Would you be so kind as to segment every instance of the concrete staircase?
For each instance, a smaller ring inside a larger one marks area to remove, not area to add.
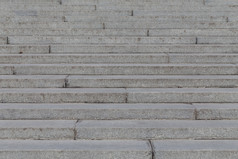
[[[238,153],[238,0],[233,0],[0,0],[0,159],[229,159],[238,159]]]

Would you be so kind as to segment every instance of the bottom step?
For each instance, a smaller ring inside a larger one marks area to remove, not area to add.
[[[196,141],[177,140],[173,141],[154,141],[152,142],[154,149],[155,153],[155,159],[237,159],[238,157],[238,141],[230,141],[226,140],[220,141],[208,141],[210,140],[204,141]]]
[[[73,141],[75,140],[69,141],[35,141],[27,140],[29,141],[23,140],[0,140],[0,159],[151,159],[152,157],[151,147],[148,141]]]
[[[117,159],[152,159],[152,155],[154,159],[229,159],[238,159],[238,141],[231,141],[225,140],[217,141],[205,140],[207,141],[201,140],[197,141],[191,140],[156,141],[152,141],[152,146],[149,141],[113,140],[99,140],[101,141],[93,140],[95,141],[84,140],[74,141],[76,140],[68,141],[42,141],[20,140],[0,140],[0,159]]]

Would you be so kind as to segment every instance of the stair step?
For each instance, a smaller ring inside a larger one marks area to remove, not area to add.
[[[212,22],[212,26],[210,22],[195,22],[191,21],[185,22],[158,22],[142,23],[138,21],[139,22],[105,22],[104,24],[106,29],[118,29],[123,28],[130,29],[134,28],[143,29],[168,29],[166,28],[173,29],[205,29],[203,28],[210,29],[225,29],[223,28],[232,29],[237,29],[238,27],[238,22]],[[71,26],[74,26],[72,23]],[[23,27],[25,27],[24,24]]]
[[[149,32],[149,36],[183,36],[218,36],[237,36],[238,34],[238,30],[236,29],[209,29],[203,28],[205,29],[150,29]]]
[[[187,76],[167,76],[169,75],[163,76],[164,75],[158,76],[151,76],[141,75],[143,76],[136,75],[124,76],[118,75],[119,76],[115,75],[116,76],[69,76],[67,79],[67,87],[74,88],[88,88],[92,87],[105,88],[170,88],[201,87],[207,87],[205,88],[212,87],[223,87],[223,88],[227,87],[231,88],[238,87],[238,77],[236,76],[200,76],[202,75],[197,76],[193,75],[194,76],[185,75]],[[2,79],[1,77],[0,75],[0,79]],[[7,77],[6,80],[8,80],[9,81]],[[6,83],[5,86],[7,86]]]
[[[15,3],[19,4],[17,3],[22,4],[43,4],[41,3],[48,4],[52,4],[56,5],[60,3],[59,2],[58,0],[9,0],[11,1],[7,0],[1,0],[1,5],[5,5],[4,4],[8,5],[12,3],[15,4],[13,3],[17,4]]]
[[[238,38],[236,37],[219,37],[215,36],[217,37],[213,36],[215,37],[198,37],[197,39],[197,43],[200,44],[237,44],[238,42]]]
[[[238,3],[236,0],[226,0],[225,2],[222,0],[205,0],[205,5],[214,6],[220,6],[233,5],[235,6],[236,5],[237,7]]]
[[[238,141],[232,140],[213,141],[209,140],[196,141],[184,140],[176,140],[170,141],[166,140],[168,141],[152,141],[154,148],[155,155],[155,159],[184,159],[188,158],[199,159],[208,159],[215,158],[219,159],[226,158],[237,158],[238,154],[237,155],[238,149],[237,150],[238,145]]]
[[[169,59],[168,55],[166,54],[160,53],[162,54],[66,54],[68,55],[60,54],[25,54],[19,55],[7,54],[9,55],[4,54],[0,55],[0,64],[86,64],[88,63],[95,64],[99,63],[104,64],[129,63],[139,63],[143,64],[154,63],[160,64],[158,63],[168,63]],[[232,54],[231,56],[227,55],[222,56],[222,54],[219,59],[222,61],[224,60],[224,64],[227,60],[232,60],[236,63],[236,55]],[[214,57],[216,61],[215,55],[210,58]]]
[[[82,37],[72,36],[74,37],[58,36],[10,36],[9,39],[9,44],[60,44],[65,44],[63,43],[70,44],[75,44],[73,43],[79,44],[77,43],[84,44],[109,44],[113,43],[122,44],[181,44],[195,44],[196,42],[196,38],[194,37],[99,37],[91,37],[93,36]]]
[[[130,119],[134,120],[139,119],[139,120],[144,119],[148,120],[153,119],[162,119],[195,120],[195,107],[191,105],[187,104],[131,104],[85,104],[79,103],[75,104],[71,103],[66,104],[23,104],[19,103],[9,104],[5,104],[1,103],[0,106],[0,120],[121,120]],[[224,110],[220,110],[220,114],[224,114],[229,111],[232,111],[232,119],[237,118],[238,114],[236,108],[230,109],[224,106]],[[199,112],[199,117],[206,118],[206,114],[203,114],[202,109],[200,114]],[[212,117],[211,113],[208,117]],[[212,108],[211,112],[215,110]]]
[[[197,103],[192,105],[196,107],[197,115],[197,119],[200,120],[226,120],[224,119],[231,120],[237,120],[238,118],[238,114],[237,110],[238,108],[238,104],[234,103],[226,104],[219,103],[213,104],[215,103],[211,103],[203,104]]]
[[[48,120],[39,120],[41,121],[33,120],[0,120],[0,125],[1,129],[0,134],[0,139],[5,139],[20,140],[18,139],[24,140],[28,139],[33,140],[72,140],[76,137],[74,137],[75,125],[76,121],[71,121],[67,120],[67,121],[62,120],[58,121],[54,120],[46,121]]]
[[[111,141],[113,140],[103,141],[89,141],[85,140],[73,141],[42,141],[18,140],[14,141],[10,140],[0,140],[0,150],[3,155],[0,159],[9,158],[19,158],[19,155],[23,159],[41,158],[48,159],[55,159],[78,158],[80,155],[80,159],[104,159],[119,158],[142,159],[152,159],[152,151],[148,141],[131,141],[119,140]]]
[[[140,4],[134,5],[136,4],[128,5],[124,4],[110,5],[106,5],[101,4],[96,6],[97,10],[112,10],[110,11],[117,10],[133,10],[152,11],[157,11],[164,12],[162,11],[172,12],[176,12],[174,11],[181,12],[200,12],[204,11],[209,12],[207,11],[213,12],[217,12],[221,11],[226,12],[224,11],[231,12],[235,12],[237,11],[237,7],[236,5],[232,6],[234,5],[227,6],[229,5],[220,5],[216,6],[216,5],[211,6],[205,5],[202,6],[198,5],[193,5],[190,3],[186,3],[190,6],[188,7],[185,3],[184,5],[168,4],[163,4],[158,5],[150,4]],[[64,7],[66,6],[68,5],[64,5]]]
[[[143,104],[139,103],[135,104],[85,104],[81,103],[73,104],[75,103],[53,104],[36,104],[18,103],[6,104],[2,103],[0,106],[0,120],[126,120],[151,120],[161,119],[172,120],[176,119],[179,120],[195,120],[193,119],[202,120],[238,120],[238,103],[208,103],[180,104],[170,104],[166,103],[154,104]]]
[[[237,29],[238,27],[238,22],[212,22],[212,26],[210,22],[196,22],[192,21],[176,22],[169,22],[171,21],[165,22],[154,22],[144,23],[139,21],[135,22],[104,22],[92,21],[86,22],[88,21],[80,22],[49,22],[45,21],[47,22],[26,22],[22,23],[16,22],[6,22],[1,24],[1,29],[16,28],[17,25],[19,29],[20,28],[32,28],[41,29],[45,28],[66,29],[70,28],[71,29],[76,28],[89,29],[87,28],[94,29],[146,29],[197,29],[225,29],[223,28],[232,29]],[[55,15],[60,16],[56,14],[58,13],[53,14],[53,12],[51,16]],[[103,13],[106,14],[111,14],[109,13]],[[95,15],[97,14],[99,13],[95,13]]]
[[[18,10],[27,10],[44,11],[78,11],[91,11],[95,10],[96,5],[87,5],[67,6],[57,5],[46,3],[37,3],[37,5],[36,6],[36,2],[32,3],[28,2],[30,3],[11,3],[11,5],[7,4],[8,5],[2,3],[0,2],[2,5],[0,7],[1,11],[10,12]],[[7,9],[6,7],[7,6]]]
[[[0,67],[5,68],[1,74],[9,74],[12,69],[12,74],[17,75],[237,75],[237,71],[238,69],[237,65],[229,64],[16,64],[10,65],[4,64],[0,64]]]
[[[122,120],[99,120],[85,121],[85,120],[77,123],[77,139],[87,139],[91,140],[100,139],[136,139],[157,139],[161,140],[168,139],[191,139],[202,140],[200,139],[209,140],[221,140],[238,139],[238,123],[236,120],[208,121],[171,120],[166,120],[162,121],[158,120]]]
[[[32,46],[26,45],[0,45],[0,54],[17,54],[30,53],[34,53],[49,54],[49,45],[30,45]]]
[[[0,92],[1,95],[0,98],[1,103],[125,103],[126,101],[126,94],[127,96],[125,89],[93,89],[95,88],[89,89],[91,88],[83,89],[58,89],[54,88],[44,89],[40,89],[34,88],[36,89],[26,88],[20,88],[18,89],[1,89]]]
[[[17,25],[18,27],[19,28],[34,28],[38,29],[43,28],[49,28],[53,29],[53,28],[57,29],[76,28],[84,28],[99,29],[103,29],[103,24],[102,22],[98,22],[93,21],[89,22],[72,22],[68,23],[64,22],[21,22],[23,23],[17,22],[6,22],[1,24],[1,28],[4,29],[12,28],[16,28]],[[56,15],[58,16],[57,13]]]
[[[127,100],[128,103],[234,103],[238,101],[236,98],[238,91],[236,88],[183,88],[169,88],[165,89],[161,88],[150,88],[146,89],[138,88],[130,88],[132,89],[127,89],[128,93]]]
[[[196,88],[200,87],[207,88],[238,88],[238,76],[231,76],[227,75],[223,76],[215,75],[216,76],[188,75],[183,76],[179,75],[177,76],[169,75],[158,75],[160,76],[152,75],[118,75],[108,76],[102,75],[98,76],[94,75],[73,75],[69,76],[63,75],[0,75],[0,88],[65,88],[63,87],[72,88],[190,88],[188,87]]]
[[[165,63],[170,64],[238,64],[238,54],[227,54],[229,53],[223,54],[207,53],[199,54],[166,54],[162,53],[156,54],[137,54],[135,53],[131,54],[127,54],[66,54],[68,55],[60,54],[18,54],[20,55],[14,54],[0,54],[0,64],[91,64],[131,64],[161,64]]]
[[[54,35],[63,36],[88,36],[147,36],[147,30],[145,29],[85,29],[75,28],[71,29],[67,28],[63,29],[57,28],[54,29],[50,28],[4,28],[6,29],[0,28],[0,31],[1,35],[8,35],[6,36],[15,35],[39,35],[46,35],[50,36]]]
[[[62,5],[74,5],[91,4],[108,5],[115,5],[119,4],[130,5],[139,5],[148,4],[153,5],[157,4],[166,5],[171,4],[176,5],[174,4],[181,5],[185,4],[196,5],[203,5],[203,2],[199,0],[193,0],[192,2],[188,0],[173,0],[169,1],[163,0],[156,1],[152,0],[147,1],[141,0],[129,0],[131,1],[125,0],[99,0],[101,1],[93,0],[85,0],[81,1],[73,0],[62,0]]]
[[[101,45],[95,46],[97,45],[81,45],[83,46],[75,45],[52,45],[51,48],[51,53],[103,53],[234,53],[238,52],[238,46],[236,45],[143,45],[145,46],[139,45]],[[1,45],[0,48],[1,49]]]
[[[123,22],[127,21],[128,22],[133,22],[140,21],[146,23],[147,23],[155,21],[162,21],[166,22],[171,21],[194,21],[207,21],[211,22],[220,21],[226,22],[228,18],[229,17],[221,16],[174,16],[170,15],[168,16],[164,15],[160,16],[148,16],[147,15],[146,20],[144,16],[113,16],[109,15],[111,16],[65,16],[65,21],[70,22],[92,21],[110,22],[111,21],[118,22],[122,21]]]
[[[24,76],[12,75],[8,76],[0,75],[0,88],[64,88],[65,86],[66,75],[64,76],[59,75],[55,76],[51,75],[47,75],[41,76],[42,75]]]
[[[0,99],[1,103],[234,103],[238,102],[238,92],[237,88],[176,88],[178,89],[172,88],[133,88],[124,89],[120,88],[80,88],[77,89],[73,88],[54,88],[42,89],[36,88],[32,89],[28,88],[2,88],[0,91]]]

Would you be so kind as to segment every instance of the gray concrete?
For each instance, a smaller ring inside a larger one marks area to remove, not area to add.
[[[129,75],[120,76],[122,75],[106,76],[103,75],[99,76],[73,76],[75,75],[67,77],[67,87],[74,88],[81,88],[85,87],[100,88],[184,88],[189,87],[193,88],[200,87],[212,88],[216,87],[221,88],[221,87],[238,88],[238,76],[227,76],[229,75],[221,76],[207,76],[197,75],[199,76],[191,75],[182,76],[180,75],[176,76],[170,75],[161,75],[157,76],[147,75]]]
[[[211,54],[206,53],[208,54],[194,54],[190,55],[178,54],[169,54],[169,62],[172,63],[205,63],[210,64],[214,63],[221,64],[225,63],[230,64],[237,64],[238,62],[238,55],[236,54],[217,54],[215,53]]]
[[[41,159],[70,159],[75,158],[86,159],[110,159],[114,158],[121,159],[152,159],[151,149],[147,141],[132,141],[124,140],[118,141],[120,140],[114,141],[110,140],[106,141],[29,141],[22,141],[0,140],[0,159],[4,159],[8,158],[15,159],[30,159],[34,158]]]
[[[200,29],[171,29],[165,28],[167,29],[150,29],[149,31],[149,35],[152,36],[164,36],[168,35],[173,36],[237,36],[238,34],[238,29],[206,29],[208,28]]]
[[[0,75],[12,75],[13,73],[13,67],[11,66],[0,66]]]
[[[142,45],[118,45],[101,45],[95,46],[97,45],[92,46],[88,45],[79,46],[75,45],[52,45],[51,48],[51,53],[62,53],[60,54],[67,53],[234,53],[238,52],[238,46],[236,45]]]
[[[161,53],[159,54],[65,54],[35,54],[37,55],[31,54],[25,54],[19,55],[11,54],[13,55],[0,54],[0,63],[3,64],[8,64],[12,63],[17,64],[95,64],[99,63],[103,64],[132,63],[142,63],[146,64],[151,63],[160,64],[169,62],[169,56],[166,54]],[[233,59],[234,62],[236,58],[235,56],[231,56],[231,57],[227,55],[228,56],[223,58],[225,60]]]
[[[71,104],[27,104],[15,103],[13,104],[0,104],[0,120],[62,120],[120,120],[129,119],[136,120],[134,119],[140,120],[144,119],[148,120],[153,119],[166,119],[191,120],[195,119],[195,107],[191,105],[187,104],[139,104],[141,103],[133,104]]]
[[[73,22],[69,23],[61,22],[49,22],[45,21],[47,22],[26,22],[22,23],[16,22],[8,22],[1,24],[1,28],[3,29],[10,28],[16,28],[16,24],[18,27],[19,28],[45,28],[60,29],[65,28],[63,29],[70,28],[84,28],[99,29],[103,29],[103,23],[101,22]]]
[[[105,139],[161,139],[159,140],[168,139],[203,139],[210,140],[215,139],[219,140],[224,139],[238,139],[238,123],[236,120],[224,121],[204,121],[174,120],[163,120],[165,121],[157,120],[105,120],[101,120],[93,121],[95,120],[83,121],[77,123],[77,139],[86,139],[91,140],[100,139],[98,140]]]
[[[215,103],[200,104],[196,103],[198,104],[193,104],[196,108],[197,119],[200,120],[237,120],[238,118],[238,104],[236,103],[223,103],[225,104],[220,103],[214,104]]]
[[[72,75],[236,75],[238,68],[236,65],[228,64],[26,64],[24,65],[18,64],[14,65],[0,65],[1,66],[14,66],[14,71],[16,75],[67,75],[65,74]]]
[[[76,121],[62,121],[64,120],[56,121],[49,121],[45,120],[41,121],[33,120],[16,120],[18,121],[12,120],[0,120],[0,139],[10,139],[14,140],[19,139],[23,140],[27,139],[36,140],[73,140],[74,138],[74,133],[75,125]]]
[[[6,75],[0,75],[0,88],[61,88],[65,87],[65,82],[66,76],[51,76],[53,75],[45,76],[41,76],[37,75],[33,76],[26,76]]]
[[[153,141],[153,143],[155,151],[155,159],[192,159],[190,158],[197,159],[209,159],[213,158],[220,159],[224,158],[235,159],[238,157],[238,151],[237,146],[238,148],[238,142],[233,140],[233,141],[228,140],[218,141],[203,141],[205,140],[199,141],[180,140],[177,140],[173,141]]]
[[[31,53],[35,53],[48,54],[49,52],[49,46],[45,45],[35,46],[37,45],[30,45],[32,46],[26,45],[0,45],[0,54],[20,54]]]
[[[128,103],[181,103],[234,103],[238,102],[238,89],[236,88],[180,88],[176,89],[172,88],[163,89],[155,88],[146,89],[134,88],[135,89],[131,88],[132,89],[127,89],[128,93]]]
[[[91,88],[85,89],[56,89],[58,88],[41,89],[37,88],[33,89],[29,88],[10,89],[4,89],[4,88],[0,90],[0,102],[3,103],[125,103],[126,101],[126,93],[125,89],[119,89],[121,88],[115,89],[93,89],[95,88],[89,89]]]
[[[6,36],[12,35],[16,36],[17,35],[47,35],[49,36],[56,35],[60,36],[65,35],[69,36],[73,35],[82,36],[147,36],[147,30],[145,29],[89,29],[71,28],[73,29],[67,28],[54,28],[56,29],[50,28],[6,28],[0,28],[0,31],[1,35],[8,35]]]
[[[133,28],[144,29],[144,28],[149,29],[167,29],[165,28],[174,29],[222,29],[226,28],[231,29],[237,29],[238,27],[238,22],[228,22],[230,23],[224,22],[212,22],[212,26],[210,23],[211,22],[196,22],[192,21],[184,22],[173,22],[167,21],[169,22],[153,22],[149,23],[135,22],[105,22],[105,28],[107,29],[111,29],[118,28],[116,29],[125,28],[129,29]],[[154,16],[156,16],[155,14]]]
[[[198,37],[197,39],[197,43],[200,44],[237,44],[238,42],[238,38],[236,37]]]
[[[228,0],[224,2],[223,0],[205,0],[205,5],[209,5],[214,6],[218,5],[219,6],[234,5],[238,5],[238,2],[235,0]]]
[[[9,39],[9,44],[66,44],[115,44],[165,44],[195,44],[196,42],[196,38],[194,37],[107,37],[109,36],[105,37],[95,36],[97,37],[87,36],[83,37],[83,36],[78,37],[74,36],[70,37],[64,36],[10,36]]]
[[[70,22],[90,21],[114,22],[125,22],[125,21],[129,22],[133,22],[140,21],[146,23],[152,22],[155,21],[165,22],[168,21],[175,21],[179,22],[184,21],[200,21],[204,22],[206,21],[213,22],[217,21],[226,22],[228,17],[222,16],[213,17],[211,16],[174,16],[170,15],[166,16],[167,15],[157,16],[149,16],[145,18],[144,16],[113,16],[109,15],[111,16],[65,16],[65,21]]]

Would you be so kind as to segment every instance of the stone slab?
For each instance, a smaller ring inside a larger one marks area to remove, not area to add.
[[[59,121],[55,121],[51,120],[52,121],[42,120],[0,120],[0,139],[9,139],[14,140],[19,139],[24,140],[28,139],[35,140],[73,140],[74,138],[74,128],[76,121],[62,121],[64,120]]]
[[[96,64],[98,63],[105,64],[128,63],[144,63],[142,64],[151,63],[155,63],[159,64],[164,63],[168,63],[168,55],[162,53],[160,54],[65,54],[67,55],[61,54],[31,54],[15,55],[11,54],[11,55],[0,54],[0,63],[3,64],[8,64],[12,63],[17,64],[81,64],[91,64]]]
[[[124,159],[151,159],[152,157],[151,153],[151,149],[147,141],[130,141],[126,140],[118,141],[120,140],[114,141],[110,140],[104,141],[87,141],[83,140],[77,141],[33,141],[29,140],[27,141],[19,140],[15,141],[7,140],[0,140],[0,159],[4,159],[8,158],[15,159],[30,159],[34,158],[41,159],[67,159],[78,158],[80,155],[80,159],[109,159],[113,158]]]
[[[178,89],[171,88],[163,89],[155,88],[145,89],[133,88],[135,89],[130,88],[128,90],[127,88],[128,94],[128,103],[181,103],[234,103],[238,102],[238,89],[236,88],[176,88]]]
[[[77,139],[95,140],[96,139],[100,140],[103,139],[144,139],[142,140],[151,139],[157,139],[161,140],[170,139],[200,139],[212,140],[231,139],[233,140],[238,138],[238,123],[236,120],[222,121],[210,121],[174,120],[109,120],[96,120],[98,121],[91,120],[87,121],[85,120],[80,122],[76,124],[77,132]]]
[[[125,37],[119,36],[121,37],[116,37],[102,36],[104,37],[98,36],[67,36],[16,36],[9,36],[8,38],[9,44],[66,44],[100,44],[130,44],[195,44],[196,42],[196,37]]]
[[[192,105],[196,107],[197,120],[237,120],[238,118],[238,104],[236,103],[216,103],[218,104],[213,103],[201,104],[197,103]]]
[[[16,75],[236,75],[238,69],[236,65],[228,64],[24,64],[6,65],[2,64],[1,66],[9,66],[14,67],[14,71]]]
[[[214,75],[216,76],[190,75],[183,75],[185,76],[179,75],[175,76],[171,75],[161,75],[157,76],[151,75],[123,75],[125,76],[119,75],[115,75],[105,76],[103,75],[99,76],[93,75],[87,76],[82,76],[72,75],[67,78],[67,87],[74,88],[91,88],[89,87],[98,88],[153,88],[185,88],[190,87],[195,88],[199,87],[214,88],[214,87],[223,88],[227,87],[232,88],[238,88],[238,76],[230,76],[226,75],[224,76],[220,76]]]
[[[238,142],[233,140],[211,141],[203,141],[205,140],[199,141],[179,140],[175,140],[173,141],[153,141],[153,143],[155,151],[155,159],[192,159],[190,158],[197,159],[201,159],[199,158],[205,159],[209,159],[213,158],[220,159],[227,158],[234,159],[238,157],[238,151],[237,146],[238,148]]]
[[[84,45],[80,46],[74,45],[52,45],[51,48],[51,53],[58,53],[56,54],[63,53],[114,53],[234,53],[238,52],[238,46],[236,45],[142,45],[100,45],[96,46]]]
[[[79,103],[75,104],[71,103],[57,104],[29,104],[16,103],[12,104],[0,104],[0,120],[62,120],[122,120],[126,119],[137,120],[164,119],[191,120],[195,119],[195,109],[192,105],[186,104],[132,104],[81,104]]]
[[[14,89],[2,88],[0,91],[0,99],[1,103],[125,103],[126,101],[126,93],[125,89],[92,89],[89,88],[85,89],[69,89],[51,88],[47,89],[33,88],[18,88]]]
[[[52,75],[46,76],[41,76],[43,75],[37,76],[39,75],[31,76],[25,76],[7,75],[0,75],[0,88],[64,88],[65,86],[65,82],[66,76],[50,76]]]

